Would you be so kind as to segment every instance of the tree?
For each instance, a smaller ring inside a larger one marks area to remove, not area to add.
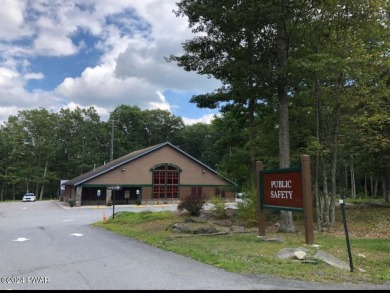
[[[290,154],[288,117],[288,78],[289,70],[287,61],[292,44],[289,42],[295,29],[297,17],[312,8],[299,1],[298,3],[287,1],[276,2],[272,1],[209,1],[183,0],[177,4],[179,8],[175,15],[186,15],[189,19],[189,24],[194,33],[204,33],[182,44],[186,54],[180,56],[170,56],[169,61],[176,61],[178,65],[189,71],[196,71],[201,74],[211,75],[223,82],[224,86],[213,94],[201,95],[191,99],[201,107],[215,107],[221,103],[228,104],[222,107],[227,109],[232,105],[238,104],[247,107],[250,158],[251,164],[252,184],[255,185],[256,155],[254,142],[256,137],[255,124],[255,113],[258,102],[263,102],[277,95],[279,103],[278,111],[279,115],[279,148],[280,168],[288,168],[290,164]],[[291,212],[282,211],[280,231],[294,231]],[[302,11],[296,12],[298,8],[306,8]]]
[[[113,145],[113,151],[114,159],[122,156],[132,151],[143,148],[147,145],[147,138],[144,131],[144,117],[140,108],[136,106],[131,106],[122,104],[116,107],[113,112],[110,113],[110,117],[107,126],[107,132],[111,134],[111,138]]]
[[[168,111],[159,109],[154,109],[152,110],[146,110],[142,111],[143,123],[142,128],[146,142],[146,146],[153,145],[168,141],[174,143],[178,138],[180,131],[184,128],[184,124],[181,117],[177,117],[173,115]]]
[[[179,133],[184,126],[182,119],[173,115],[169,111],[157,109],[142,111],[139,107],[135,106],[124,105],[122,104],[114,109],[114,111],[110,114],[110,118],[108,122],[109,132],[115,131],[112,138],[114,147],[114,153],[116,158],[124,155],[132,151],[136,150],[167,141],[175,142],[178,138]]]
[[[214,77],[222,82],[223,86],[212,93],[194,96],[191,100],[199,107],[215,108],[220,106],[221,112],[228,111],[232,106],[239,105],[247,120],[247,146],[250,154],[251,174],[252,183],[255,184],[256,173],[255,175],[256,155],[254,141],[256,137],[255,124],[255,113],[258,102],[267,99],[272,92],[272,88],[274,84],[274,78],[272,69],[275,65],[274,50],[269,50],[271,45],[268,30],[263,30],[267,23],[264,17],[259,16],[257,12],[268,8],[260,1],[245,1],[230,0],[226,1],[182,1],[177,4],[179,8],[176,12],[177,16],[188,16],[189,24],[195,34],[200,34],[193,39],[186,41],[183,45],[186,54],[179,56],[171,56],[166,60],[178,62],[176,64],[188,71],[195,71],[199,73]]]
[[[6,125],[3,129],[3,133],[14,134],[14,145],[11,151],[13,162],[10,161],[8,166],[5,171],[5,179],[13,185],[13,197],[15,197],[15,185],[24,182],[24,192],[34,192],[42,200],[46,184],[53,178],[53,173],[47,170],[49,166],[53,161],[55,150],[54,145],[56,140],[56,136],[53,130],[55,123],[54,115],[50,113],[45,109],[38,109],[29,111],[20,111],[17,116],[10,116]]]
[[[223,113],[218,117],[215,117],[212,122],[213,129],[218,135],[215,144],[214,149],[221,153],[217,164],[218,171],[227,178],[231,178],[237,185],[237,191],[242,191],[244,186],[251,185],[251,159],[248,147],[248,136],[247,132],[248,126],[247,120],[243,114],[243,110],[239,104],[230,108],[230,110]]]
[[[24,181],[20,173],[25,169],[25,164],[24,147],[22,129],[21,125],[17,121],[17,116],[10,116],[5,124],[1,126],[0,145],[0,152],[1,156],[0,165],[1,173],[0,177],[2,182],[1,187],[1,201],[7,199],[8,186],[11,185],[12,192],[12,196],[15,200],[15,186]]]
[[[196,123],[192,125],[186,125],[180,132],[180,139],[177,144],[181,149],[190,154],[196,159],[201,161],[213,168],[215,168],[220,159],[219,154],[214,147],[215,143],[215,138],[216,134],[212,126],[212,125],[204,123]]]
[[[337,193],[338,165],[338,158],[342,157],[342,164],[350,161],[350,156],[357,152],[357,143],[349,143],[362,135],[349,118],[360,117],[357,112],[360,96],[368,97],[373,88],[366,87],[367,81],[372,80],[375,71],[382,75],[384,71],[375,64],[385,62],[388,49],[388,33],[384,25],[387,17],[383,12],[388,10],[388,1],[334,1],[332,2],[323,2],[317,10],[304,30],[299,31],[298,38],[304,46],[295,54],[294,66],[299,70],[293,70],[297,74],[294,91],[295,95],[303,95],[310,96],[309,91],[314,98],[313,103],[316,115],[316,136],[312,141],[309,147],[316,148],[314,154],[316,158],[314,182],[314,194],[318,221],[319,226],[329,226],[335,222],[335,205]],[[328,195],[328,181],[330,181],[331,191]],[[380,79],[375,79],[375,84],[381,83]]]
[[[108,132],[106,135],[103,131],[105,124],[100,122],[100,118],[93,107],[86,109],[77,108],[75,110],[61,109],[57,116],[58,122],[56,128],[58,140],[57,159],[59,168],[58,172],[61,179],[68,179],[79,175],[89,171],[93,170],[94,166],[103,164],[106,159],[108,162],[109,146]]]

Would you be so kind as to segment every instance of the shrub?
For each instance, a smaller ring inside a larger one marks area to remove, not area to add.
[[[68,202],[71,208],[72,207],[75,205],[75,200],[73,199],[69,199]]]
[[[245,222],[249,226],[253,226],[257,224],[257,212],[256,208],[258,204],[258,200],[257,191],[255,187],[247,186],[244,189],[244,191],[241,202],[237,202],[238,213],[237,213],[239,218]]]
[[[210,203],[214,205],[212,207],[211,209],[212,213],[218,218],[222,219],[227,217],[227,209],[225,203],[227,202],[222,198],[217,196],[213,196],[210,200]]]
[[[191,215],[195,216],[199,216],[202,209],[207,200],[207,198],[204,194],[200,196],[192,194],[191,194],[181,199],[180,200],[177,209],[180,211],[187,210],[190,214]]]

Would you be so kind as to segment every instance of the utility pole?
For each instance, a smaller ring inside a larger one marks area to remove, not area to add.
[[[114,135],[114,119],[112,119],[111,137],[110,155],[110,161],[114,160],[113,159],[113,151]]]
[[[111,136],[110,155],[110,161],[114,160],[113,159],[114,147],[114,134],[115,124],[115,120],[119,123],[119,117],[120,111],[119,109],[117,113],[116,114],[117,118],[118,119],[114,119],[115,115],[111,115],[112,119]]]

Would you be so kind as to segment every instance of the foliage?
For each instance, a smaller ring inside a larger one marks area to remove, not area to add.
[[[70,199],[69,198],[68,203],[70,207],[74,207],[75,205],[75,200],[74,199]]]
[[[113,131],[115,143],[113,147],[113,152],[116,158],[125,155],[131,151],[134,151],[146,147],[167,141],[169,141],[175,144],[181,131],[184,126],[182,119],[173,115],[168,111],[157,109],[142,111],[139,107],[121,104],[110,114],[110,121],[108,122],[109,134]]]
[[[214,196],[210,198],[209,201],[212,205],[211,210],[213,214],[214,215],[218,218],[222,219],[227,217],[227,208],[225,204],[226,202],[226,200],[218,196]]]
[[[215,143],[215,149],[221,152],[217,165],[219,172],[236,183],[240,189],[251,177],[250,155],[248,149],[248,135],[246,129],[248,125],[247,121],[242,114],[242,108],[238,107],[232,107],[230,111],[225,113],[219,117],[216,117],[212,122],[213,130],[219,134]]]
[[[211,76],[221,81],[223,86],[211,93],[194,96],[190,101],[203,108],[220,108],[225,117],[233,116],[246,118],[244,126],[238,133],[233,126],[229,134],[223,137],[233,139],[237,134],[243,137],[245,151],[249,157],[249,165],[253,185],[255,160],[260,157],[274,163],[276,153],[270,156],[267,149],[272,151],[275,147],[267,148],[266,144],[272,140],[262,128],[261,123],[275,120],[269,129],[278,129],[278,159],[280,168],[290,168],[290,159],[296,160],[309,144],[314,136],[322,153],[316,153],[316,187],[321,188],[329,198],[316,198],[317,210],[324,210],[325,220],[335,221],[333,211],[337,189],[336,182],[338,166],[342,165],[337,160],[341,157],[346,162],[352,152],[366,153],[371,152],[379,168],[376,175],[382,182],[382,194],[390,201],[388,176],[379,174],[389,174],[388,163],[390,142],[389,135],[388,97],[389,71],[389,1],[384,0],[332,1],[265,1],[251,0],[243,1],[227,0],[223,2],[222,11],[220,1],[208,1],[182,0],[177,3],[176,16],[186,16],[194,37],[182,44],[184,54],[167,58],[187,71],[194,71],[199,74]],[[281,230],[293,230],[290,212],[282,212]],[[224,160],[224,171],[230,171],[229,160]],[[229,146],[229,157],[234,153],[234,144],[224,144]],[[271,105],[271,112],[266,111],[262,105]],[[260,139],[262,144],[257,148],[256,142]],[[240,108],[240,116],[233,113]],[[369,100],[375,101],[372,106]],[[320,195],[316,190],[315,197]]]
[[[258,197],[257,192],[255,187],[251,187],[251,185],[246,185],[243,190],[241,198],[241,201],[237,203],[238,210],[237,217],[241,219],[245,222],[250,226],[252,225],[256,225],[257,222],[256,213],[257,215]]]
[[[220,161],[221,157],[224,153],[225,149],[219,146],[215,146],[215,142],[218,137],[220,132],[214,129],[213,124],[200,123],[196,123],[191,125],[188,125],[181,129],[180,134],[180,140],[177,142],[184,151],[190,154],[195,158],[203,162],[212,168],[215,168]]]
[[[103,141],[108,141],[108,136],[103,136],[104,128],[96,111],[93,107],[86,109],[81,109],[77,107],[75,110],[63,109],[56,115],[57,123],[51,131],[57,134],[58,139],[55,145],[56,155],[55,161],[57,168],[55,169],[58,179],[70,179],[93,169],[94,165],[102,161],[108,159],[108,151],[105,158],[102,154],[101,150]]]
[[[178,205],[177,208],[179,211],[187,210],[190,214],[191,215],[195,216],[199,216],[201,211],[203,207],[207,201],[207,199],[206,195],[202,194],[203,195],[190,194],[181,199],[180,200]]]

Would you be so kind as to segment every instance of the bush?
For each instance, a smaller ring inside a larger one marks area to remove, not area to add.
[[[202,209],[208,198],[204,195],[199,196],[197,195],[191,194],[181,199],[177,207],[179,211],[187,210],[192,216],[199,216]]]
[[[211,209],[212,213],[218,218],[220,219],[227,218],[227,209],[225,203],[227,202],[222,198],[217,196],[213,196],[210,200],[210,203],[214,205],[213,206]]]
[[[245,222],[248,226],[252,226],[257,224],[257,217],[256,219],[258,200],[257,191],[255,187],[247,186],[246,186],[243,193],[242,200],[241,202],[237,202],[237,207],[238,209],[237,214],[240,219]]]
[[[75,205],[75,200],[73,199],[69,199],[68,202],[71,208],[72,207]]]

